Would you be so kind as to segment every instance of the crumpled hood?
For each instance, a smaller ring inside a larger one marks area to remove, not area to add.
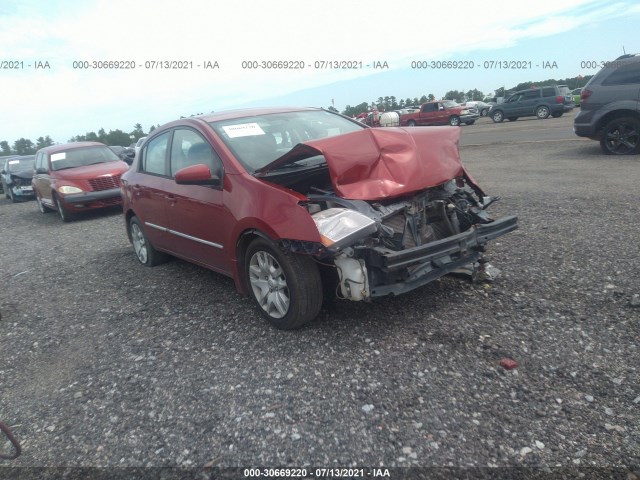
[[[32,179],[33,175],[33,170],[25,170],[23,171],[11,171],[10,173],[10,177],[15,177],[25,179]]]
[[[287,153],[256,172],[260,177],[277,167],[322,154],[326,161],[335,193],[343,198],[357,200],[377,200],[405,195],[442,184],[456,177],[464,177],[479,194],[484,194],[466,171],[460,160],[458,148],[460,127],[368,128],[328,138],[309,141],[297,145]]]

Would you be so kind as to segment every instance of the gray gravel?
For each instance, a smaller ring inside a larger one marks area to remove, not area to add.
[[[491,208],[494,215],[518,214],[521,229],[491,244],[489,258],[504,274],[491,285],[447,277],[406,295],[365,304],[340,302],[322,311],[317,321],[300,331],[278,332],[261,319],[248,299],[237,294],[230,279],[176,259],[152,270],[139,266],[125,235],[119,211],[96,213],[67,225],[54,214],[41,215],[32,201],[15,205],[0,199],[0,353],[0,420],[11,426],[24,447],[22,456],[0,466],[308,466],[534,466],[542,468],[627,467],[640,464],[640,399],[639,364],[640,275],[639,228],[640,157],[610,158],[600,155],[596,142],[572,141],[462,147],[462,157],[486,191],[503,198]],[[505,370],[498,363],[507,356],[518,361],[517,369]]]

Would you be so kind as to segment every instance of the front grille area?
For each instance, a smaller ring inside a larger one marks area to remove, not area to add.
[[[121,174],[110,176],[105,176],[92,179],[89,180],[89,183],[94,191],[99,191],[111,189],[120,187],[120,178]]]

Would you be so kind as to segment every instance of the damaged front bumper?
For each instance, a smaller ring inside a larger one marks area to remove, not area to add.
[[[335,260],[340,278],[340,286],[343,297],[352,300],[363,300],[381,296],[402,294],[424,285],[465,265],[474,264],[481,259],[485,244],[489,241],[517,229],[517,217],[509,216],[484,224],[475,225],[463,232],[443,239],[400,251],[396,251],[381,247],[358,246],[344,250]]]

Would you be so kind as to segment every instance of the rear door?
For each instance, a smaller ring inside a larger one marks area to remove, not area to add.
[[[171,239],[175,254],[222,272],[231,272],[230,255],[227,251],[234,246],[225,244],[225,239],[229,237],[230,229],[235,223],[223,203],[223,187],[199,185],[178,185],[173,179],[166,192],[166,206],[170,229]],[[220,157],[200,132],[188,127],[179,127],[174,130],[170,153],[170,172],[172,179],[177,171],[185,167],[200,164],[206,164],[213,174],[223,181],[224,173]]]
[[[540,104],[541,98],[541,90],[538,88],[522,92],[522,93],[518,102],[518,105],[515,116],[522,116],[533,115],[536,107]]]
[[[419,118],[419,125],[432,125],[436,123],[437,111],[438,103],[429,103],[427,104],[423,104],[420,111]]]

